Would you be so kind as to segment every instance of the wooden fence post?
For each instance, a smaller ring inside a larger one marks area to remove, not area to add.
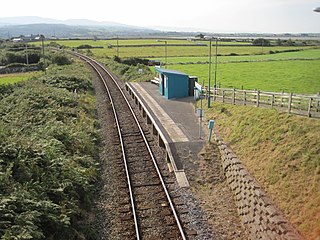
[[[257,104],[256,102],[257,105],[255,106],[259,107],[260,96],[260,92],[258,89],[257,94]]]
[[[246,105],[246,91],[244,91],[243,94],[243,105]]]
[[[233,88],[232,99],[232,104],[235,104],[235,88]]]
[[[316,108],[316,112],[319,112],[320,104],[320,100],[319,102],[320,96],[320,92],[318,92],[317,95]]]
[[[225,102],[224,99],[225,93],[224,95],[224,90],[222,90],[222,102],[224,103]]]
[[[292,97],[293,94],[291,93],[289,94],[288,107],[288,113],[292,112],[291,111]]]
[[[275,99],[275,95],[273,93],[272,95],[271,106],[273,109]]]
[[[309,100],[308,111],[308,117],[311,117],[311,113],[312,101],[314,99],[310,98]]]

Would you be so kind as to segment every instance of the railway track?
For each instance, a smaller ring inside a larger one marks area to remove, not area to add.
[[[106,89],[110,103],[112,107],[119,138],[114,140],[120,144],[122,156],[119,160],[120,169],[123,166],[126,177],[127,197],[123,197],[122,207],[120,211],[122,222],[127,226],[124,235],[129,239],[186,239],[185,233],[173,202],[167,189],[165,182],[144,132],[136,116],[118,82],[105,67],[91,58],[73,52],[73,54],[90,64],[100,77]]]

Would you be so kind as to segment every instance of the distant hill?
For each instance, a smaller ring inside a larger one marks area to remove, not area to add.
[[[59,20],[48,18],[44,18],[33,16],[18,16],[20,17],[0,18],[0,39],[6,39],[22,35],[41,34],[45,35],[46,37],[69,38],[89,38],[96,37],[100,38],[121,37],[152,37],[156,38],[163,37],[192,37],[202,33],[208,36],[212,36],[234,38],[255,38],[259,37],[288,39],[290,38],[295,39],[299,38],[320,40],[320,33],[286,34],[277,34],[267,33],[263,34],[255,33],[212,33],[193,28],[169,27],[156,27],[144,28],[144,27],[128,25],[115,22],[96,21],[85,19],[79,19]]]
[[[59,38],[78,37],[92,37],[94,36],[102,38],[118,36],[145,36],[151,34],[159,33],[161,31],[141,27],[122,24],[114,22],[100,22],[91,20],[83,19],[58,20],[54,19],[29,16],[22,17],[0,18],[0,38],[8,38],[22,35],[41,34],[45,35],[47,37],[54,36]]]

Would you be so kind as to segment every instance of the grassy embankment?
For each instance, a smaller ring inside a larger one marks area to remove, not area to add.
[[[0,95],[0,239],[95,239],[93,229],[88,224],[88,218],[93,199],[94,183],[97,177],[97,165],[96,161],[98,132],[96,126],[95,100],[90,82],[91,72],[85,68],[83,64],[77,63],[72,65],[56,67],[50,66],[46,76],[37,76],[30,80],[12,86],[2,87]],[[78,95],[74,95],[73,91],[77,87]]]
[[[230,145],[248,169],[262,185],[276,203],[284,212],[287,217],[301,232],[305,236],[309,239],[317,239],[320,235],[320,144],[320,121],[317,119],[310,119],[303,117],[281,113],[274,109],[263,109],[247,106],[237,106],[218,103],[214,103],[212,109],[209,110],[206,116],[207,119],[215,119],[217,128],[227,144]]]

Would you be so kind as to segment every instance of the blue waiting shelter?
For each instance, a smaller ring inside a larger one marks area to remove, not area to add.
[[[189,96],[189,76],[186,74],[178,71],[165,69],[161,68],[155,67],[155,71],[159,74],[159,90],[161,95],[168,99],[177,98],[181,98]],[[193,92],[193,87],[192,90]]]

